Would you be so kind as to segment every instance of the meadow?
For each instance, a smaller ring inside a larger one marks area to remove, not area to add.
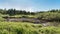
[[[0,34],[60,34],[60,10],[50,10],[50,11],[42,11],[42,12],[40,11],[40,12],[26,12],[27,11],[15,10],[16,9],[2,10],[2,9],[0,9]],[[41,23],[43,23],[43,24],[41,24],[37,22],[37,24],[36,23],[32,23],[32,22],[24,22],[24,21],[23,22],[14,22],[15,21],[11,22],[11,21],[5,21],[5,19],[3,17],[6,17],[9,18],[9,17],[14,17],[14,18],[35,18],[41,21],[43,21]],[[46,26],[45,24],[47,24]],[[45,25],[45,26],[44,26]]]
[[[56,27],[52,26],[44,27],[44,26],[40,24],[36,24],[24,22],[25,23],[21,22],[0,22],[0,34],[60,34],[60,27]]]

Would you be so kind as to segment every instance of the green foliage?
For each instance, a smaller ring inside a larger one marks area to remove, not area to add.
[[[43,25],[39,24],[25,23],[27,22],[22,23],[24,22],[5,22],[3,18],[1,17],[5,16],[16,17],[22,17],[29,18],[29,17],[33,18],[37,18],[41,20],[47,20],[56,21],[60,22],[60,10],[52,10],[45,12],[46,11],[41,12],[43,11],[39,12],[35,12],[37,13],[31,12],[26,12],[25,10],[21,10],[11,9],[5,10],[7,9],[2,10],[4,9],[0,9],[0,34],[60,34],[60,27],[52,27],[54,26],[49,27],[51,26],[45,27]],[[53,21],[52,23],[54,24]],[[56,22],[55,24],[57,24]],[[51,23],[51,25],[52,25],[52,24]],[[59,24],[59,26],[60,26],[60,25]]]
[[[42,27],[44,28],[40,28],[39,32],[43,33],[44,34],[59,34],[60,32],[58,32],[58,29],[60,31],[60,29],[59,29],[55,27]]]
[[[0,13],[3,14],[7,14],[11,16],[16,15],[35,15],[35,13],[33,12],[28,12],[24,10],[20,10],[12,9],[5,10],[7,9],[0,9]]]
[[[43,13],[38,13],[37,15],[38,19],[50,20],[53,21],[60,21],[60,13],[56,12],[45,12]]]
[[[0,34],[60,34],[60,29],[57,27],[44,27],[39,24],[26,23],[22,23],[18,22],[19,23],[15,22],[0,22]],[[41,27],[40,28],[40,26],[41,26]]]

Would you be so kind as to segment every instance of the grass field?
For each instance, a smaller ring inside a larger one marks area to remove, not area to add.
[[[0,34],[60,34],[60,27],[48,26],[50,27],[44,27],[44,26],[40,24],[36,24],[24,22],[25,23],[19,22],[0,22]]]
[[[28,15],[18,14],[20,15],[16,14],[18,15],[9,16],[9,14],[6,14],[0,13],[0,34],[60,34],[60,12],[41,12],[43,13],[39,12],[34,15]],[[9,19],[9,17],[20,18],[20,17],[23,18],[35,18],[43,22],[36,24],[37,23],[26,22],[22,21],[24,22],[19,22],[21,21],[17,22],[5,21],[6,20],[2,17],[6,17],[6,15]],[[48,26],[44,26],[43,24],[40,23],[43,23],[47,25]],[[49,21],[50,19],[51,21],[52,22]],[[13,13],[12,12],[12,14],[13,14]]]

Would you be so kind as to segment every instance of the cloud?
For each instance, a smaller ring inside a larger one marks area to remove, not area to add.
[[[0,3],[0,8],[7,8],[7,9],[11,8],[15,8],[21,10],[32,11],[33,11],[33,2],[32,2],[29,0],[7,0],[4,2]]]

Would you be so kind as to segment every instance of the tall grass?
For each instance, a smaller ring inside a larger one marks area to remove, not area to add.
[[[0,22],[0,34],[60,34],[60,29],[57,27],[43,27],[42,25],[38,24],[27,23],[15,22]]]

